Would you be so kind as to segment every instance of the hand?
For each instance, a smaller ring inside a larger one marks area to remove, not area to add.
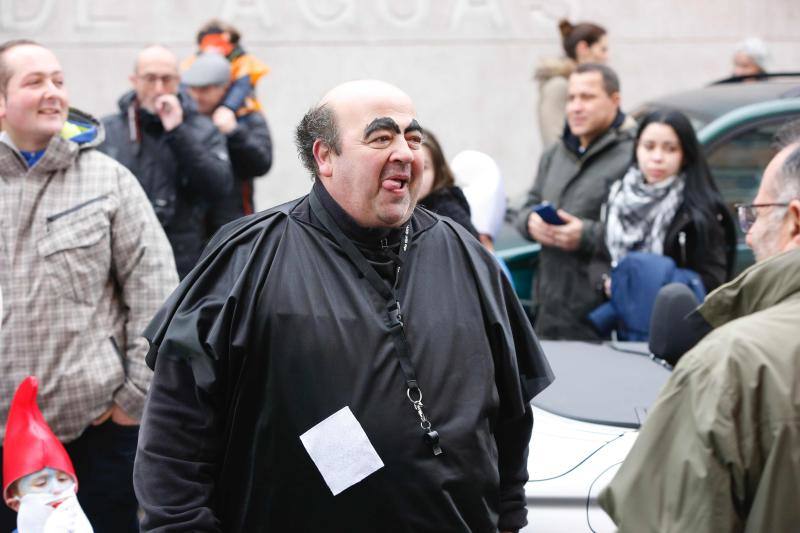
[[[484,247],[490,252],[494,252],[494,246],[493,241],[491,236],[487,234],[479,234],[479,240]]]
[[[528,216],[527,229],[530,236],[544,246],[555,246],[554,242],[552,239],[550,229],[550,225],[543,221],[543,220],[537,213],[533,212]]]
[[[555,245],[556,246],[566,251],[574,251],[578,249],[580,245],[583,228],[583,223],[581,219],[570,214],[560,208],[557,212],[560,218],[567,223],[560,226],[552,226],[554,235]]]
[[[138,425],[139,421],[131,417],[120,407],[115,402],[110,408],[94,420],[91,424],[96,426],[104,423],[110,418],[116,425],[129,426]]]
[[[156,113],[161,121],[165,131],[171,131],[180,125],[183,121],[183,109],[176,95],[172,94],[165,94],[158,97],[155,102]]]
[[[567,223],[563,225],[551,225],[542,220],[540,216],[535,213],[531,213],[528,219],[528,232],[534,239],[544,246],[556,247],[568,251],[574,251],[579,247],[582,233],[583,225],[582,220],[562,210],[558,210],[559,217]]]
[[[219,106],[212,115],[212,120],[214,124],[223,134],[227,134],[234,130],[237,125],[237,121],[235,113],[229,108],[225,106]]]

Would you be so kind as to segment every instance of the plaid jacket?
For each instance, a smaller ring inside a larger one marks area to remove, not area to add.
[[[4,303],[0,333],[0,436],[4,434],[9,405],[18,384],[28,375],[36,375],[40,382],[39,402],[45,418],[58,437],[65,442],[73,440],[115,402],[133,417],[140,418],[151,375],[144,361],[147,343],[140,333],[178,282],[170,246],[146,196],[133,175],[117,162],[93,149],[103,139],[103,132],[96,120],[73,110],[69,118],[91,125],[80,143],[54,136],[41,159],[31,169],[6,137],[0,144],[0,280]]]

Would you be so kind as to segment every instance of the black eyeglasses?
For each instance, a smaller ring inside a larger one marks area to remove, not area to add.
[[[747,234],[752,227],[758,217],[758,208],[775,207],[788,207],[790,203],[762,203],[758,204],[734,204],[737,211],[738,219],[742,232]]]

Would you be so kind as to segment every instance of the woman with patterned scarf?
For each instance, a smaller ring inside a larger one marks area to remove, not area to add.
[[[698,273],[709,292],[731,277],[736,243],[735,223],[714,182],[694,131],[687,117],[678,111],[665,109],[651,112],[642,119],[637,133],[633,162],[625,176],[611,187],[606,210],[605,245],[612,268],[631,251],[647,252],[671,257],[679,268],[689,269]],[[606,284],[606,292],[610,295],[610,287]]]

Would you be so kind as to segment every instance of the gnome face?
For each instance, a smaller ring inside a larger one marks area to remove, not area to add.
[[[18,510],[19,505],[25,496],[32,494],[40,495],[36,499],[54,508],[66,498],[75,494],[75,481],[67,472],[47,467],[25,476],[17,481],[10,489],[12,496],[9,506],[14,510]]]
[[[70,475],[62,471],[48,467],[24,477],[13,484],[9,491],[12,495],[9,506],[18,511],[17,520],[17,533],[92,533],[92,528],[78,502],[75,490],[75,481]]]
[[[68,483],[72,483],[72,492],[77,492],[78,481],[71,461],[64,447],[46,423],[36,402],[38,383],[35,377],[25,378],[18,388],[10,406],[3,446],[3,498],[10,507],[14,501],[18,503],[24,495],[53,493],[63,492]],[[15,491],[16,498],[12,498],[12,485]]]

